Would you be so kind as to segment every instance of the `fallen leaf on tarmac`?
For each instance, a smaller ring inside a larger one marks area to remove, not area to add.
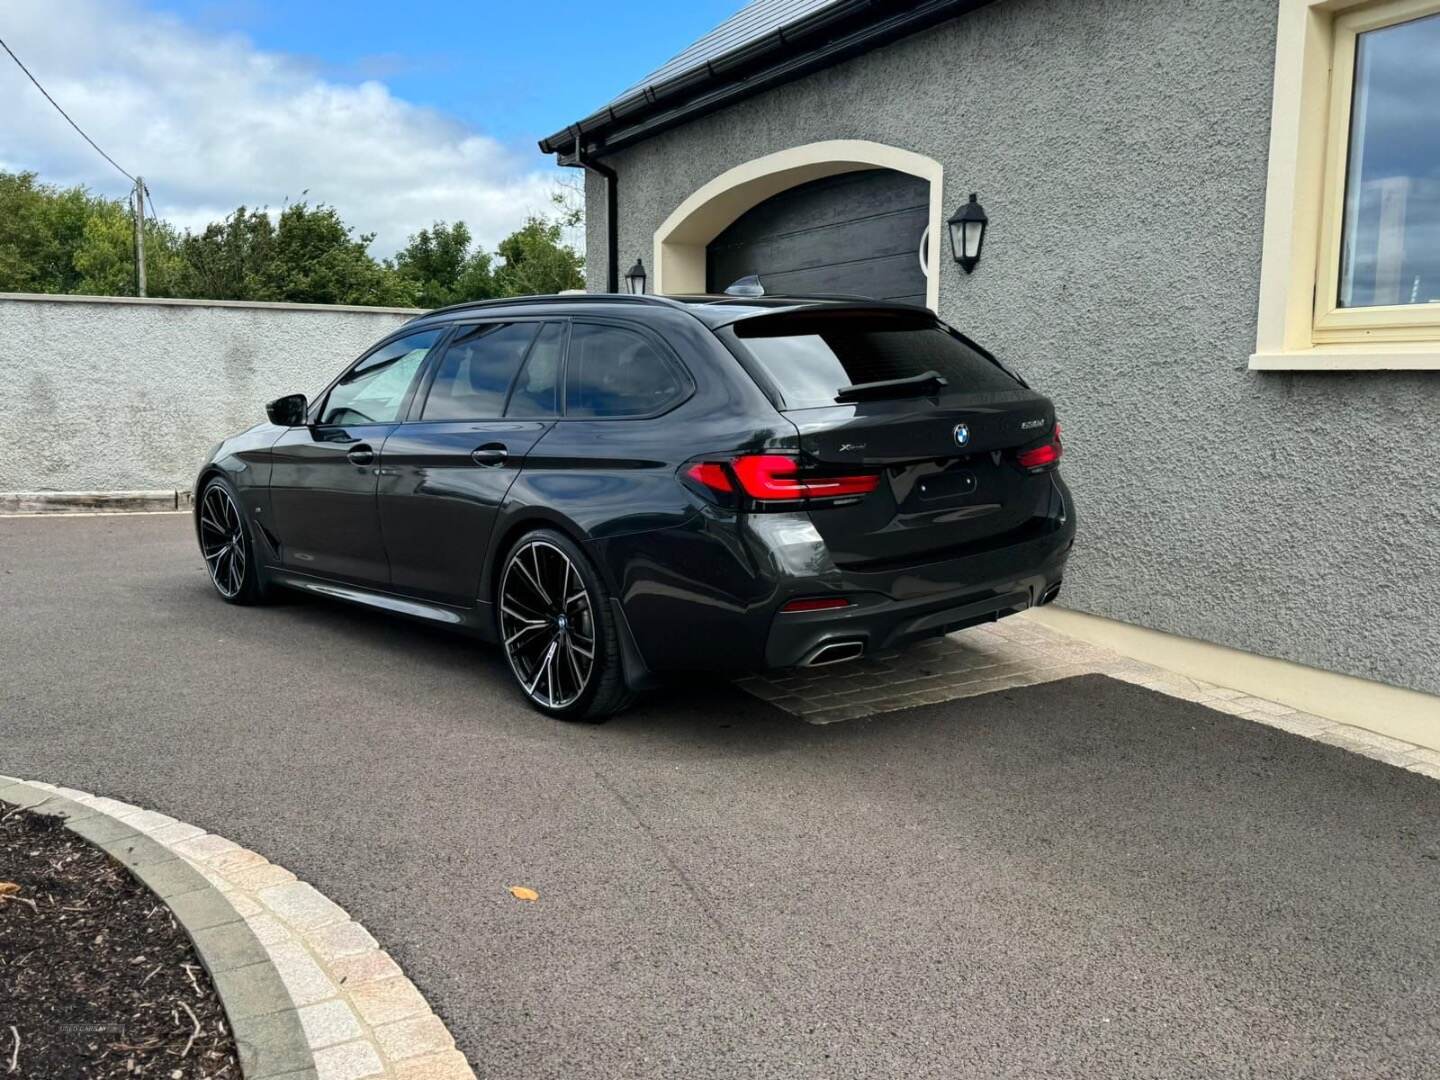
[[[0,881],[0,895],[8,895],[20,892],[21,886],[15,883],[6,881]]]
[[[521,886],[512,886],[508,888],[510,892],[516,899],[529,902],[537,901],[540,895],[535,890]]]

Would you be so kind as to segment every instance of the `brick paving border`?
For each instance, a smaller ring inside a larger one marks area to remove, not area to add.
[[[740,679],[736,685],[811,724],[826,724],[1087,674],[1102,674],[1345,749],[1440,780],[1440,752],[1179,674],[1069,636],[1022,614],[917,645],[903,652],[890,651],[849,663],[814,669],[799,669]]]
[[[67,827],[114,856],[166,903],[190,937],[219,994],[240,1051],[244,1080],[475,1080],[475,1075],[444,1025],[415,986],[363,926],[325,896],[287,870],[225,838],[140,806],[49,783],[0,776],[0,800],[65,818]]]

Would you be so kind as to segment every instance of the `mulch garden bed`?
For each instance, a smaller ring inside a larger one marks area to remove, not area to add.
[[[221,1003],[188,938],[165,905],[118,862],[65,828],[59,820],[0,803],[0,1080],[100,1080],[146,1078],[166,1080],[241,1079],[238,1056]]]

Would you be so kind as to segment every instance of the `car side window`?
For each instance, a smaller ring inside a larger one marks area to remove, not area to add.
[[[462,420],[499,418],[504,410],[507,392],[541,326],[538,322],[488,324],[462,329],[447,347],[427,396],[421,416],[422,420]]]
[[[554,417],[558,412],[557,394],[565,328],[563,323],[547,323],[536,340],[512,391],[505,415],[509,417]]]
[[[675,368],[646,337],[635,331],[613,325],[576,322],[572,327],[566,372],[566,416],[586,418],[640,416],[656,413],[679,400],[686,390]]]
[[[411,386],[426,357],[442,335],[442,330],[430,330],[407,336],[389,343],[362,359],[336,383],[329,393],[319,423],[324,424],[388,423],[397,421]]]

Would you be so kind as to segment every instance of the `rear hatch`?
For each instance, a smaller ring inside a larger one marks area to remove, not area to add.
[[[731,325],[722,335],[798,431],[801,475],[838,477],[879,475],[872,491],[840,498],[808,497],[806,507],[837,565],[858,570],[881,570],[982,551],[1023,540],[1053,527],[1058,495],[1050,476],[1060,451],[1052,402],[1031,390],[978,347],[920,310],[875,308],[814,308],[746,318]]]

